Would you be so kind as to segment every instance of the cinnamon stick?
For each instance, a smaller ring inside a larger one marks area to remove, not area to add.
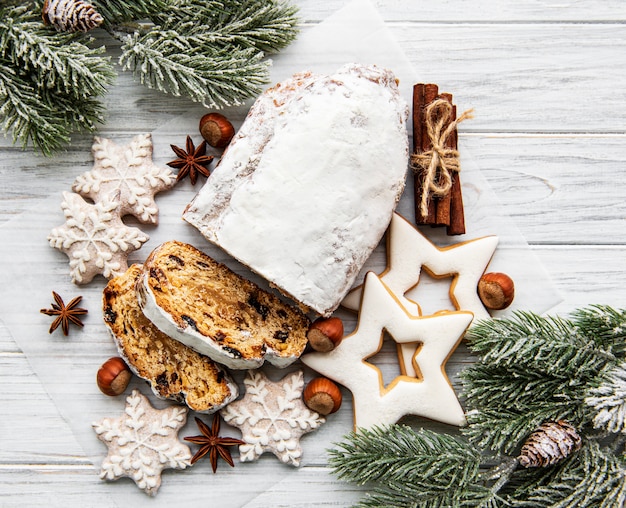
[[[435,201],[436,203],[436,224],[439,226],[450,226],[451,218],[451,193],[447,193],[446,195],[438,197]],[[451,148],[456,149],[454,138],[451,134],[447,139],[445,144],[447,148]],[[441,98],[452,104],[452,95],[448,93],[441,93],[438,98]],[[456,118],[456,107],[453,106],[453,112],[450,118],[449,123],[453,122]],[[455,176],[453,173],[452,177],[454,180]]]
[[[459,172],[453,175],[452,186],[449,194],[450,196],[450,223],[446,231],[449,236],[465,234],[466,231],[465,226],[463,201]],[[453,148],[458,150],[458,131],[455,129],[451,137],[453,141],[452,149]],[[456,106],[453,106],[453,113],[455,119],[456,117]]]
[[[438,86],[434,84],[415,84],[413,91],[413,109],[412,113],[413,123],[413,145],[414,153],[422,153],[432,147],[425,125],[425,109],[427,105],[435,99],[438,93]],[[415,175],[414,183],[415,193],[415,215],[417,224],[436,224],[436,206],[433,199],[429,200],[428,212],[426,216],[423,216],[420,210],[420,205],[422,197],[424,175],[419,173]]]
[[[431,196],[428,202],[428,213],[423,217],[420,208],[424,190],[424,173],[417,172],[414,179],[415,199],[415,215],[417,224],[426,224],[434,226],[447,226],[447,235],[457,235],[465,233],[465,226],[463,204],[459,174],[455,172],[451,175],[452,179],[452,186],[450,192],[444,196],[438,197]],[[439,93],[437,84],[415,84],[413,91],[413,143],[414,153],[422,153],[432,149],[432,143],[426,128],[427,120],[425,114],[426,107],[436,99],[446,99],[452,106],[453,112],[449,122],[456,121],[456,108],[452,103],[453,96],[448,93]],[[456,128],[446,140],[446,147],[454,150],[458,149],[458,135]]]

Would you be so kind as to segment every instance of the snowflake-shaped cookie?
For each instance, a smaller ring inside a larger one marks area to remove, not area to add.
[[[165,468],[184,469],[190,465],[191,453],[190,448],[178,440],[178,431],[186,424],[187,408],[174,406],[161,410],[153,408],[148,399],[136,389],[127,397],[124,415],[116,419],[106,418],[92,425],[99,439],[108,446],[108,454],[103,461],[100,477],[107,480],[116,480],[122,477],[130,477],[147,495],[155,496],[161,484],[161,473]]]
[[[158,208],[154,200],[154,194],[175,186],[176,176],[169,169],[156,166],[152,160],[153,145],[150,134],[136,135],[127,146],[121,146],[106,138],[95,137],[92,149],[94,160],[94,168],[75,179],[72,189],[76,192],[97,202],[115,191],[120,190],[121,216],[129,214],[134,216],[143,223],[157,224],[158,220]]]
[[[62,206],[66,220],[65,224],[51,230],[48,239],[51,246],[65,253],[70,259],[70,274],[74,283],[85,284],[91,281],[95,275],[100,273],[107,278],[123,274],[128,269],[127,256],[138,248],[150,238],[137,228],[127,226],[121,221],[119,213],[119,190],[117,194],[91,205],[83,200],[78,194],[64,192]]]
[[[278,382],[271,382],[261,371],[249,371],[244,381],[246,392],[244,398],[230,404],[220,411],[225,421],[241,430],[244,444],[239,446],[240,462],[254,461],[266,451],[270,451],[283,462],[295,466],[299,466],[302,453],[300,438],[303,434],[313,431],[326,421],[323,417],[307,408],[302,401],[302,394],[304,383],[302,371],[291,373]]]

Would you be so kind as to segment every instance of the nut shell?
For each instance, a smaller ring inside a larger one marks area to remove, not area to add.
[[[491,272],[483,275],[478,284],[478,294],[484,306],[489,309],[496,310],[501,310],[507,308],[513,302],[515,291],[513,280],[506,274],[498,272]]]
[[[121,357],[113,357],[104,362],[98,371],[96,378],[99,389],[105,394],[111,396],[116,396],[122,394],[126,389],[132,377],[132,373]]]
[[[307,333],[307,337],[312,348],[317,351],[322,352],[328,352],[336,348],[341,342],[343,337],[344,331],[343,323],[341,319],[337,317],[319,318],[311,324]]]
[[[199,124],[199,129],[202,136],[207,142],[210,145],[217,148],[223,148],[229,144],[235,134],[235,130],[231,122],[223,115],[219,113],[209,113],[202,117]]]
[[[342,395],[340,389],[335,383],[328,379],[323,377],[317,377],[310,381],[305,388],[303,394],[304,403],[312,410],[322,415],[327,415],[335,412],[340,408],[342,401]]]

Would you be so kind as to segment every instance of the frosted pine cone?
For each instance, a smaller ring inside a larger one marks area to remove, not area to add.
[[[45,0],[42,11],[42,17],[45,24],[52,25],[59,31],[70,32],[74,32],[79,31],[86,32],[101,25],[103,21],[102,17],[92,5],[82,0]]]
[[[547,422],[543,424],[529,436],[522,447],[520,455],[518,458],[520,465],[527,468],[532,467],[546,467],[557,463],[571,454],[571,453],[580,449],[582,445],[582,441],[575,428],[563,420],[555,422]]]

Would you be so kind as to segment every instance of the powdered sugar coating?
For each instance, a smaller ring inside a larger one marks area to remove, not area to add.
[[[257,100],[243,125],[205,186],[189,205],[183,216],[205,236],[296,300],[323,315],[331,314],[351,286],[362,266],[382,237],[404,187],[408,156],[408,141],[405,124],[408,113],[407,105],[400,97],[394,75],[388,70],[352,64],[329,76],[316,76],[309,73],[299,74],[269,90]]]

